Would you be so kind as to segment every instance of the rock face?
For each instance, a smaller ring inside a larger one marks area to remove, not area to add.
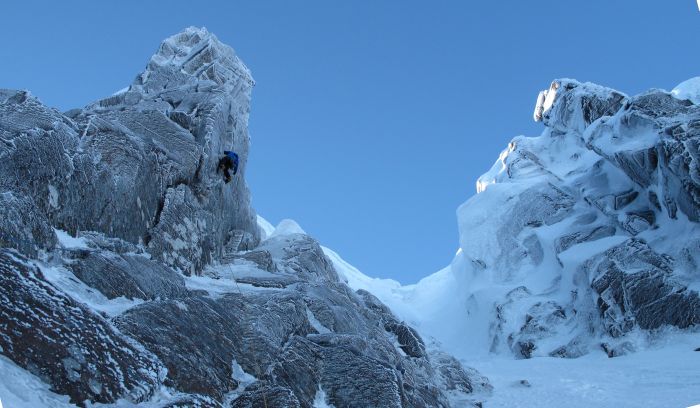
[[[75,251],[70,258],[69,268],[77,278],[89,286],[98,290],[108,298],[112,299],[122,296],[129,299],[151,300],[183,297],[187,292],[183,277],[173,270],[158,263],[136,254],[116,254],[110,251]]]
[[[247,123],[253,78],[233,51],[203,29],[190,28],[164,41],[145,69],[125,91],[64,114],[49,108],[25,91],[0,90],[0,353],[50,385],[55,393],[70,395],[72,402],[83,406],[89,402],[112,403],[120,399],[164,407],[310,407],[328,404],[337,407],[431,407],[470,406],[491,389],[487,380],[452,357],[426,345],[420,335],[368,292],[353,292],[343,281],[316,241],[287,223],[263,241],[244,177],[249,145]],[[227,185],[215,169],[223,150],[235,150],[240,156],[239,174]]]
[[[3,142],[0,148],[3,165],[0,169],[0,189],[16,195],[11,212],[28,211],[22,197],[29,197],[38,210],[34,213],[45,215],[51,224],[74,234],[78,231],[97,231],[137,244],[142,243],[155,258],[188,274],[199,273],[206,264],[220,257],[233,231],[238,230],[245,236],[239,244],[243,249],[258,244],[259,234],[244,177],[249,145],[247,127],[252,80],[250,73],[232,50],[206,31],[192,28],[166,40],[128,90],[90,105],[86,109],[69,111],[65,115],[44,106],[26,91],[0,91],[0,132]],[[224,150],[235,150],[241,158],[239,174],[231,184],[225,184],[215,168]],[[10,246],[27,251],[13,241],[24,242],[20,228],[8,225],[1,232]],[[40,246],[51,247],[51,238],[38,234],[34,240]]]
[[[655,252],[643,241],[633,238],[612,248],[588,261],[586,265],[593,277],[592,286],[599,295],[598,306],[609,334],[615,337],[619,336],[630,330],[636,325],[643,329],[656,329],[664,325],[671,325],[681,328],[686,328],[700,323],[700,298],[696,292],[689,291],[687,287],[673,277],[673,259]]]

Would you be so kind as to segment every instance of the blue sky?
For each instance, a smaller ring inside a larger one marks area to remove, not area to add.
[[[65,110],[104,97],[129,84],[164,38],[190,25],[204,26],[235,48],[256,78],[250,124],[252,147],[247,176],[257,211],[273,223],[292,217],[308,232],[369,275],[411,283],[449,264],[458,244],[455,209],[475,192],[475,179],[489,168],[510,139],[518,134],[537,135],[543,130],[531,118],[537,92],[547,87],[553,78],[568,77],[604,84],[632,94],[654,87],[670,89],[681,81],[700,74],[700,13],[694,0],[652,1],[615,0],[545,1],[245,1],[198,2],[104,1],[39,2],[26,1],[3,3],[0,30],[0,87],[29,89],[47,104]]]

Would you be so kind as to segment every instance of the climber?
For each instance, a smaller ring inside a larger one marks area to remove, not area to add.
[[[232,169],[234,176],[237,172],[239,163],[239,156],[235,152],[231,151],[224,151],[224,156],[219,160],[218,165],[217,172],[222,170],[224,177],[225,184],[231,182],[231,175],[228,171]]]

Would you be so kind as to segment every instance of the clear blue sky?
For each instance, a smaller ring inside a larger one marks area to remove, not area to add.
[[[256,79],[250,125],[252,144],[248,175],[256,210],[274,224],[284,218],[295,218],[305,230],[368,274],[411,283],[449,264],[458,244],[455,208],[473,194],[476,178],[488,169],[513,135],[539,135],[542,127],[531,120],[536,94],[558,76],[605,84],[631,94],[653,87],[670,89],[681,81],[700,74],[700,15],[695,0],[463,1],[167,1],[27,1],[3,2],[0,29],[0,87],[29,89],[45,103],[66,110],[106,96],[130,83],[163,39],[190,25],[204,26],[235,48]]]

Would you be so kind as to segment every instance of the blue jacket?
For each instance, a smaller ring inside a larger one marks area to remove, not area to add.
[[[224,151],[225,155],[230,158],[233,163],[233,174],[235,175],[237,172],[239,164],[239,157],[235,152],[231,151]]]

